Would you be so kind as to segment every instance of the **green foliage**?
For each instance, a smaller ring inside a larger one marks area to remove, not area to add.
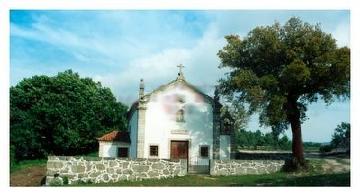
[[[220,68],[226,68],[229,72],[226,77],[220,80],[220,93],[231,103],[243,104],[251,115],[256,112],[260,113],[259,121],[261,125],[271,126],[274,131],[278,133],[286,129],[290,123],[296,140],[294,144],[296,155],[300,159],[304,158],[301,143],[301,124],[306,118],[306,112],[308,104],[315,102],[319,99],[323,99],[328,105],[338,98],[349,98],[350,90],[350,49],[346,47],[339,48],[336,44],[336,40],[328,33],[323,32],[319,25],[311,25],[296,18],[290,18],[283,27],[278,23],[268,26],[257,27],[251,31],[242,39],[237,35],[226,35],[227,45],[217,53],[221,61]]]
[[[349,152],[350,152],[350,123],[343,122],[335,128],[334,133],[332,136],[332,140],[331,140],[330,144],[326,145],[320,147],[319,151],[323,153],[327,152],[331,152],[333,149],[337,149],[338,148],[343,149]]]
[[[305,142],[303,143],[305,151],[311,152],[315,152],[319,151],[320,148],[322,144],[321,143],[313,142]]]
[[[286,104],[290,99],[294,99],[297,103],[302,112],[306,112],[306,106],[310,103],[317,101],[319,98],[323,98],[327,103],[331,103],[335,97],[348,97],[350,89],[350,52],[349,48],[337,48],[336,41],[331,35],[323,32],[318,25],[314,26],[307,23],[303,23],[299,18],[291,18],[283,27],[278,22],[271,26],[261,27],[257,27],[250,32],[247,37],[241,38],[236,35],[230,35],[225,37],[228,43],[223,49],[218,52],[221,62],[221,67],[231,69],[226,78],[220,81],[220,89],[222,94],[232,101],[243,102],[247,103],[249,107],[249,111],[260,111],[261,115],[261,123],[265,125],[272,126],[282,123],[288,124],[288,119]],[[305,119],[305,113],[301,116]]]
[[[94,151],[96,152],[91,152],[87,154],[86,154],[83,156],[90,157],[99,157],[98,152],[99,151]]]
[[[235,141],[238,148],[243,149],[257,149],[260,147],[265,147],[265,150],[287,150],[291,149],[291,142],[286,135],[281,136],[283,137],[276,136],[275,137],[273,133],[262,133],[259,129],[255,132],[247,131],[245,129],[241,129],[240,131],[235,133],[235,137],[236,137]]]
[[[16,146],[12,145],[10,147],[10,168],[11,168],[15,167],[16,163],[15,152],[15,147]]]
[[[47,160],[45,159],[38,159],[36,160],[32,160],[14,161],[15,162],[11,161],[10,164],[10,173],[11,173],[24,169],[36,166],[46,166]]]
[[[68,185],[69,184],[69,180],[67,176],[64,176],[62,177],[63,181],[63,185]]]
[[[335,148],[341,148],[350,149],[350,123],[343,122],[339,125],[338,125],[332,137],[331,146],[333,146]]]
[[[15,147],[15,158],[18,160],[42,158],[50,154],[61,155],[77,155],[95,151],[97,146],[96,138],[113,128],[124,130],[126,127],[126,112],[127,108],[116,100],[109,88],[102,87],[99,82],[95,82],[89,78],[82,78],[76,73],[68,70],[53,77],[43,76],[36,76],[24,79],[15,86],[10,88],[10,144]]]
[[[259,129],[255,132],[251,131],[247,131],[244,129],[240,129],[240,131],[236,132],[235,133],[235,144],[237,148],[249,150],[260,150],[258,149],[265,150],[291,150],[292,144],[288,137],[284,134],[278,135],[273,132],[269,133],[262,133]],[[304,142],[304,147],[305,151],[318,151],[321,145],[321,143],[311,142]]]
[[[55,177],[54,179],[50,181],[49,186],[60,186],[64,185],[63,181],[61,177]]]
[[[246,110],[243,105],[235,103],[230,104],[226,103],[221,107],[221,108],[220,112],[222,121],[224,124],[225,125],[234,125],[229,129],[233,129],[237,130],[245,128],[246,125],[250,117],[246,111]]]
[[[75,184],[78,185],[88,185],[93,184],[93,180],[92,182],[90,179],[85,181],[83,180],[77,180]]]
[[[331,145],[324,145],[320,147],[319,150],[321,153],[331,152],[331,151],[333,148],[333,146]]]

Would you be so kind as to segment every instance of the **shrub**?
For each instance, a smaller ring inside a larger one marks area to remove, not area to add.
[[[54,178],[49,182],[49,186],[59,186],[63,185],[63,179],[60,177],[56,177]]]
[[[319,149],[320,152],[323,153],[331,152],[332,148],[333,149],[332,145],[323,145],[325,146],[321,146]]]
[[[68,185],[69,183],[68,177],[67,176],[63,176],[62,179],[63,179],[63,183],[64,185]]]

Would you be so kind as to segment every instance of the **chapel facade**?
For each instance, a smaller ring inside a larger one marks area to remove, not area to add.
[[[216,90],[213,98],[200,91],[200,90],[186,81],[180,64],[177,78],[167,84],[161,86],[149,93],[145,93],[145,85],[143,79],[140,80],[139,93],[139,99],[133,103],[128,112],[128,128],[127,132],[120,132],[114,131],[99,138],[99,156],[106,157],[150,158],[163,159],[188,159],[188,166],[209,166],[209,159],[230,159],[233,133],[230,125],[223,125],[220,115],[221,105],[219,101],[219,96]]]

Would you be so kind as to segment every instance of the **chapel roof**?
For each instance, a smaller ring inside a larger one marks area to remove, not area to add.
[[[108,141],[130,143],[130,139],[129,132],[125,131],[121,131],[113,130],[113,131],[108,133],[104,135],[99,138],[96,139],[99,141]]]
[[[160,91],[164,90],[166,87],[180,83],[181,83],[193,90],[197,93],[201,94],[203,96],[208,100],[211,102],[213,101],[213,98],[208,95],[204,93],[196,87],[193,85],[187,82],[186,80],[177,78],[177,79],[172,81],[167,84],[162,85],[157,88],[151,92],[145,95],[146,98],[151,96],[153,94]]]
[[[150,92],[144,95],[144,98],[146,102],[149,101],[150,96],[158,92],[163,90],[169,86],[181,83],[193,90],[197,93],[201,94],[208,102],[213,103],[214,101],[214,99],[210,96],[204,93],[199,89],[193,85],[187,82],[184,78],[180,77],[178,77],[178,78],[166,84],[162,85]],[[138,98],[136,101],[132,103],[131,107],[129,109],[128,116],[128,118],[130,114],[137,109],[139,102]]]
[[[199,89],[195,86],[189,83],[185,80],[185,77],[182,71],[183,66],[184,67],[181,63],[179,66],[178,64],[179,70],[178,75],[176,79],[169,82],[169,83],[162,85],[150,92],[144,95],[144,98],[145,102],[149,101],[151,96],[152,95],[165,89],[169,86],[175,85],[180,83],[188,87],[197,93],[203,96],[208,102],[212,104],[217,101],[215,100],[210,96],[204,93]],[[137,99],[131,106],[129,109],[128,114],[128,119],[132,113],[136,110],[139,104],[139,99]]]

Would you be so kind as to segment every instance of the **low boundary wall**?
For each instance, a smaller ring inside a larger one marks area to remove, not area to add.
[[[267,174],[276,172],[281,170],[284,164],[285,164],[285,160],[212,160],[210,163],[210,175],[217,176],[223,175],[224,176],[235,175],[258,174]]]
[[[121,159],[115,158],[81,157],[59,156],[49,156],[47,164],[46,185],[56,185],[80,183],[99,183],[116,182],[122,180],[158,179],[179,176],[183,176],[187,174],[187,160],[175,160],[153,159]]]
[[[126,180],[158,179],[179,176],[186,176],[188,168],[187,160],[183,159],[179,160],[157,159],[125,159],[111,158],[89,157],[54,156],[53,156],[49,156],[47,164],[46,185],[58,185],[84,183],[105,183]],[[252,174],[268,174],[280,171],[285,163],[285,160],[210,160],[210,175],[215,176],[243,175]]]

